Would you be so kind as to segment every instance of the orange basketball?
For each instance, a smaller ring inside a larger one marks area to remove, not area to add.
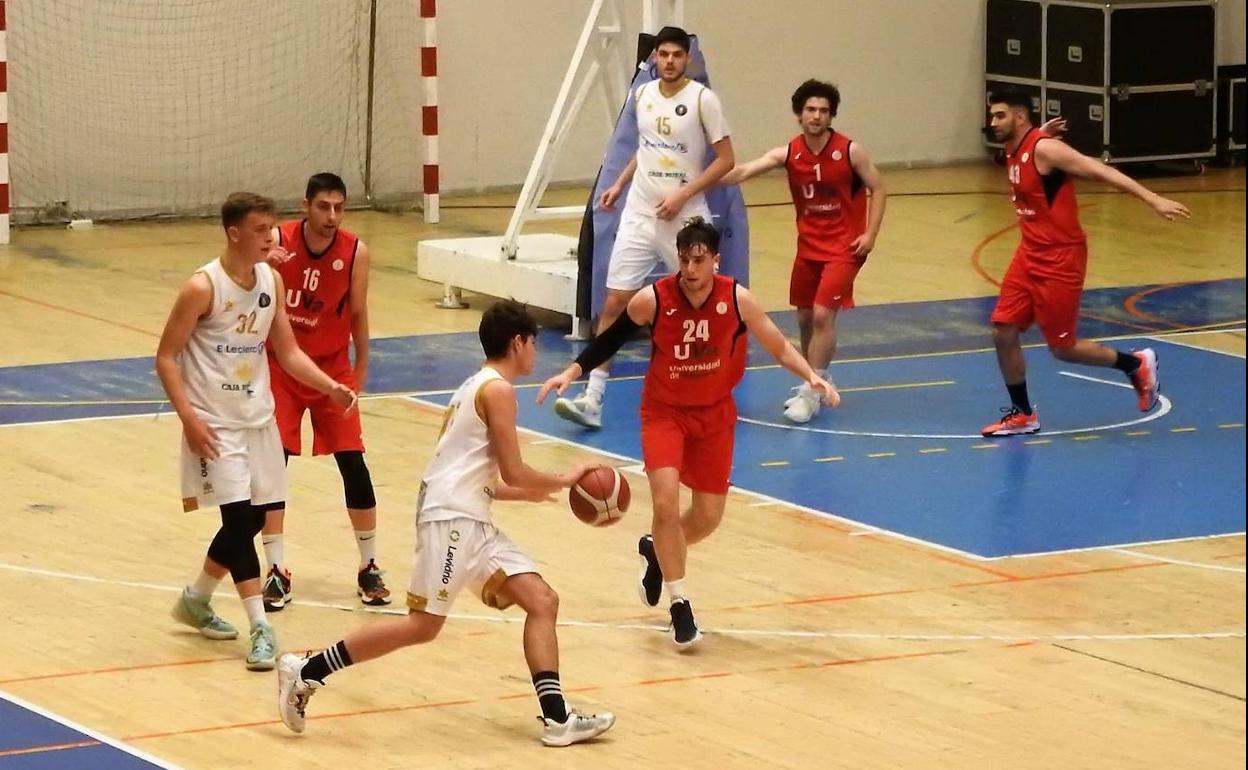
[[[588,525],[599,527],[608,526],[618,521],[629,506],[631,496],[629,486],[626,480],[616,469],[606,466],[597,466],[584,473],[569,492],[569,503],[572,511],[577,518]]]

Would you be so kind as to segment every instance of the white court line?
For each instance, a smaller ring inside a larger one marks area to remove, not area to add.
[[[132,747],[112,738],[15,696],[0,689],[0,698],[69,728],[110,747],[167,770],[184,770],[179,766]],[[41,752],[34,751],[28,756],[38,756]],[[65,749],[66,752],[74,749]]]
[[[834,640],[882,641],[1123,641],[1170,639],[1204,639],[1245,638],[1245,631],[1215,631],[1180,633],[1168,632],[1125,634],[1061,634],[1039,635],[962,634],[882,633],[778,629],[702,628],[702,632],[726,636],[829,639]],[[0,569],[43,576],[169,592],[181,592],[181,587],[109,579],[0,563]],[[615,623],[561,619],[556,623],[562,627],[613,630],[636,630],[667,633],[670,627],[664,624]],[[292,606],[389,615],[407,615],[406,608],[374,608],[299,599]],[[522,624],[525,618],[498,614],[486,615],[451,613],[448,618],[498,624]],[[233,594],[217,593],[213,598],[238,598]]]
[[[1248,572],[1245,568],[1188,561],[1170,558],[1119,548],[1112,551],[1148,560],[1188,567],[1245,574]]]
[[[1150,340],[1201,351],[1219,354],[1241,360],[1245,359],[1245,355],[1218,349],[1175,340],[1171,340],[1166,337],[1153,336],[1145,338]]]
[[[1038,552],[990,557],[977,557],[982,561],[990,562],[1018,558],[1029,558],[1096,551],[1112,551],[1128,548],[1216,539],[1231,537],[1243,537],[1247,533],[1243,531],[1172,538],[1167,539],[1130,542]]]
[[[1108,380],[1102,378],[1094,377],[1074,372],[1059,370],[1059,374],[1067,377],[1128,389],[1134,389],[1132,385],[1126,383]]]

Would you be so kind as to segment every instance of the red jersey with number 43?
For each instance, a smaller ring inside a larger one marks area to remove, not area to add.
[[[790,141],[785,165],[796,214],[798,237],[797,257],[818,261],[859,261],[852,254],[851,243],[866,230],[867,210],[867,195],[861,180],[853,169],[849,158],[850,138],[834,131],[822,151],[815,153],[808,147],[804,135],[800,134]]]
[[[286,311],[299,345],[311,358],[324,358],[346,349],[350,341],[350,323],[351,311],[349,299],[352,272],[359,241],[354,234],[339,228],[329,246],[319,254],[312,253],[304,239],[303,228],[304,220],[285,222],[279,226],[280,244],[295,255],[277,268],[282,277],[286,293]]]
[[[744,375],[746,359],[746,329],[736,302],[736,280],[730,277],[715,275],[710,293],[700,307],[694,307],[680,288],[678,274],[661,278],[653,286],[657,301],[656,314],[652,329],[652,354],[643,389],[643,401],[650,400],[677,407],[711,405],[731,396],[732,390]]]
[[[1005,154],[1008,176],[1013,194],[1013,200],[1022,234],[1022,248],[1030,252],[1086,244],[1086,236],[1079,223],[1076,198],[1072,180],[1062,170],[1054,168],[1047,174],[1040,174],[1035,163],[1035,147],[1039,141],[1051,137],[1038,129],[1032,128],[1024,137],[1014,152]]]

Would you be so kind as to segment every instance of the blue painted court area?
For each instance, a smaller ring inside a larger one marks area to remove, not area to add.
[[[1140,413],[1126,379],[1115,370],[1065,367],[1042,351],[1029,352],[1029,388],[1043,421],[1041,434],[985,441],[977,434],[1006,399],[992,352],[921,356],[833,364],[833,374],[845,398],[840,410],[825,410],[805,427],[787,424],[780,412],[795,378],[778,368],[752,369],[736,391],[740,414],[732,482],[742,489],[982,558],[993,558],[1245,531],[1244,360],[1158,340],[1123,340],[1123,347],[1152,345],[1159,353],[1164,401],[1150,413]],[[537,407],[522,389],[519,419],[525,428],[633,459],[641,458],[638,414],[641,379],[612,380],[608,389],[603,432],[587,432],[556,417],[549,405]],[[444,405],[449,394],[427,399]]]
[[[87,730],[73,726],[5,693],[0,692],[0,767],[4,770],[64,770],[68,768],[89,768],[93,770],[150,770],[155,767],[176,770],[176,766],[149,756]]]

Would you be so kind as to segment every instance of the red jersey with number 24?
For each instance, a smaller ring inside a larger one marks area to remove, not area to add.
[[[643,389],[643,402],[650,400],[677,407],[713,405],[728,397],[745,372],[747,337],[736,300],[736,280],[730,277],[715,274],[711,292],[699,307],[694,307],[680,288],[679,275],[669,275],[652,284],[656,299],[656,314],[652,329],[652,354]]]
[[[349,346],[351,333],[350,324],[351,310],[349,301],[352,271],[359,243],[358,236],[339,228],[329,246],[319,254],[311,252],[304,239],[303,227],[305,219],[280,224],[279,229],[280,244],[295,256],[276,268],[282,277],[285,288],[286,311],[299,346],[312,358],[319,359],[341,352]]]

